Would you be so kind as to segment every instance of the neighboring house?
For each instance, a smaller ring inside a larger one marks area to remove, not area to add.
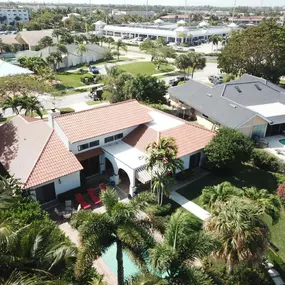
[[[51,202],[58,194],[81,186],[79,171],[82,179],[101,173],[111,174],[111,178],[117,185],[122,180],[126,181],[129,186],[128,193],[132,195],[138,183],[148,183],[151,178],[151,173],[146,170],[146,146],[162,137],[174,137],[178,147],[178,157],[182,159],[185,169],[193,169],[200,166],[204,148],[214,136],[214,132],[189,124],[185,121],[165,113],[141,104],[134,100],[123,102],[65,115],[60,115],[56,112],[48,112],[48,123],[19,115],[0,127],[0,161],[8,173],[20,179],[24,184],[24,189],[28,189],[34,193],[37,199],[42,203]]]
[[[24,31],[20,31],[15,37],[19,44],[21,44],[27,47],[27,49],[32,50],[34,50],[38,43],[43,37],[48,36],[52,38],[53,38],[54,42],[55,42],[58,40],[54,37],[52,37],[53,30],[54,29],[46,29],[48,30],[44,30]]]
[[[261,137],[279,134],[285,132],[285,89],[282,88],[264,79],[246,74],[240,78],[225,84],[218,85],[211,87],[190,79],[187,83],[176,87],[169,88],[168,92],[174,105],[180,107],[184,114],[194,119],[201,120],[208,120],[213,130],[217,126],[224,126],[239,130],[250,137]]]
[[[78,65],[78,64],[83,63],[94,62],[102,58],[106,50],[105,48],[100,46],[96,44],[86,44],[87,51],[85,52],[81,55],[81,54],[77,52],[77,45],[73,44],[68,44],[70,45],[65,45],[68,51],[67,55],[63,56],[63,60],[62,62],[58,64],[58,69],[61,68],[66,68]],[[58,51],[56,46],[50,46],[52,47],[47,47],[38,51],[21,51],[16,53],[16,58],[22,57],[23,56],[32,57],[36,56],[37,57],[41,57],[44,59],[50,55],[50,53]]]
[[[9,44],[7,45],[15,44],[19,44],[19,43],[16,39],[16,34],[10,34],[8,35],[0,35],[0,38],[3,44]]]
[[[13,76],[13,75],[28,74],[32,74],[34,73],[30,70],[26,68],[23,68],[19,66],[12,64],[11,63],[0,60],[0,77]]]

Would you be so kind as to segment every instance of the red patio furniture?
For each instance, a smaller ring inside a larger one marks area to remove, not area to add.
[[[98,195],[96,194],[94,189],[92,188],[88,189],[87,191],[90,198],[93,202],[96,206],[97,205],[101,203],[101,201]]]
[[[91,208],[91,205],[85,201],[83,195],[81,193],[77,193],[76,195],[75,193],[75,198],[78,203],[80,204],[83,209],[87,209]]]
[[[106,188],[106,185],[104,183],[100,183],[102,184],[99,184],[99,187],[101,191],[104,190],[105,192]]]

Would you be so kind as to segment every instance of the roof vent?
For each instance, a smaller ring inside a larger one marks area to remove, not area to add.
[[[238,87],[240,86],[235,86],[235,88],[240,94],[242,92],[240,88]]]
[[[228,104],[233,108],[236,108],[236,105],[232,104]]]
[[[212,94],[208,93],[207,94],[206,92],[207,96],[212,97]]]
[[[258,84],[254,84],[254,85],[260,92],[262,90],[260,86]]]

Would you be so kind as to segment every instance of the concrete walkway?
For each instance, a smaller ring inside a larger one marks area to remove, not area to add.
[[[193,214],[199,218],[204,221],[205,220],[210,217],[210,213],[205,210],[196,204],[190,201],[175,191],[171,193],[171,199]]]

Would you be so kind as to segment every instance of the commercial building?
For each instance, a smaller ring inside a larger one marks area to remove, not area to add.
[[[13,24],[16,22],[29,22],[29,10],[25,8],[13,7],[0,7],[0,17],[1,23],[8,24]]]
[[[102,27],[102,31],[105,35],[122,37],[122,36],[126,35],[130,37],[143,37],[154,38],[160,37],[164,38],[167,42],[180,42],[182,41],[190,43],[199,40],[206,40],[213,35],[216,35],[224,37],[237,27],[217,26],[211,26],[207,25],[195,27],[178,26],[175,24],[154,24],[144,25],[134,24],[132,25],[106,25]]]
[[[270,136],[280,134],[285,131],[285,89],[282,88],[264,79],[246,74],[240,78],[225,84],[217,85],[213,87],[208,86],[193,80],[189,80],[186,84],[170,88],[168,91],[173,104],[180,108],[183,113],[188,116],[201,122],[205,120],[209,122],[209,126],[213,130],[220,126],[224,126],[239,130],[246,135],[252,138]]]
[[[128,181],[128,192],[131,196],[139,183],[145,184],[151,180],[151,173],[146,168],[147,159],[146,146],[150,143],[157,141],[163,137],[173,137],[178,147],[178,157],[183,161],[184,169],[193,169],[200,166],[203,156],[203,150],[215,134],[211,131],[189,124],[183,120],[139,103],[135,100],[122,102],[75,113],[62,115],[55,111],[48,112],[48,122],[37,119],[19,115],[0,127],[0,173],[12,175],[23,183],[23,190],[28,191],[41,203],[46,203],[56,199],[58,195],[70,190],[82,186],[81,182],[89,177],[102,173],[108,174],[111,180],[117,185],[123,178]]]

